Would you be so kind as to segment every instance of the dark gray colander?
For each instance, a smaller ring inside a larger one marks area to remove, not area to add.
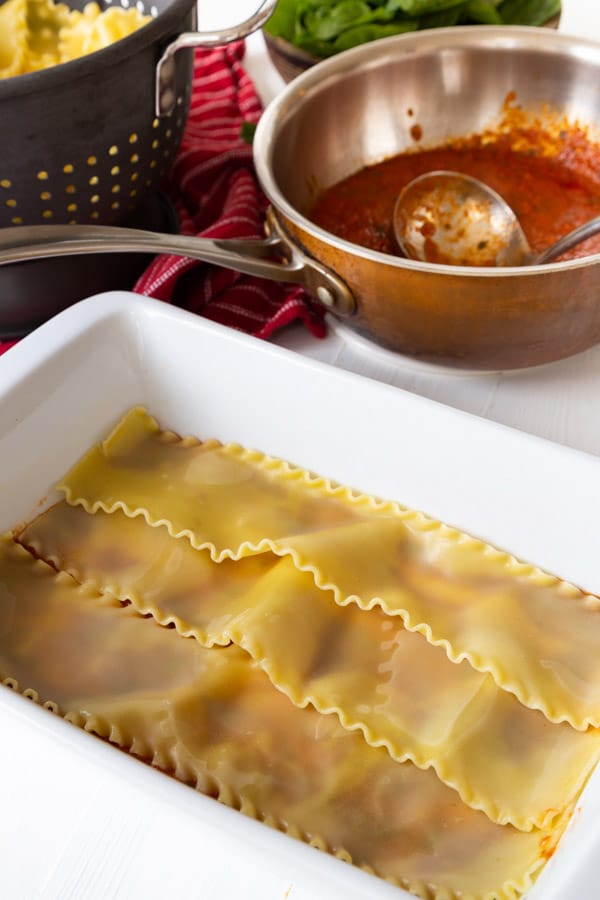
[[[154,194],[173,160],[182,136],[190,100],[193,46],[215,46],[244,36],[262,25],[274,7],[275,0],[264,2],[258,13],[236,28],[204,35],[189,31],[196,26],[196,0],[119,0],[124,8],[133,2],[142,13],[153,16],[152,21],[138,31],[107,48],[56,67],[0,81],[0,227],[23,224],[119,223],[130,217],[150,195]],[[69,0],[69,6],[82,9],[87,0]]]
[[[178,150],[189,107],[194,46],[214,46],[242,38],[261,27],[272,11],[277,0],[264,0],[257,13],[238,26],[206,34],[188,30],[196,27],[196,0],[119,0],[124,7],[133,2],[141,12],[152,15],[152,21],[133,34],[103,50],[53,68],[0,81],[0,228],[25,225],[106,224],[170,231],[175,228],[171,212],[157,191]],[[142,253],[135,255],[82,256],[75,260],[45,259],[0,268],[0,340],[23,335],[60,310],[85,297],[105,290],[130,288],[151,257]],[[82,9],[87,0],[67,0],[73,8]]]

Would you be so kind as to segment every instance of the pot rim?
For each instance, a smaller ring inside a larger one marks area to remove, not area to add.
[[[463,46],[514,48],[547,52],[560,49],[570,56],[597,60],[600,67],[600,43],[589,39],[572,37],[550,29],[532,26],[500,26],[475,25],[438,28],[395,35],[355,47],[323,60],[294,79],[267,107],[260,119],[254,136],[253,149],[255,167],[262,189],[276,210],[296,226],[344,253],[401,270],[462,277],[508,278],[518,276],[538,276],[588,267],[600,262],[600,253],[571,260],[528,266],[484,267],[426,263],[369,249],[340,238],[317,225],[298,211],[283,195],[274,177],[272,164],[275,141],[283,124],[304,103],[307,96],[327,83],[356,73],[357,68],[368,68],[380,65],[399,56]]]
[[[160,12],[142,27],[108,46],[73,60],[29,73],[0,79],[0,103],[28,94],[52,91],[65,83],[91,75],[96,75],[106,68],[115,65],[154,44],[175,31],[189,11],[195,6],[196,0],[171,0],[168,7]],[[129,8],[134,7],[135,3],[130,3]]]

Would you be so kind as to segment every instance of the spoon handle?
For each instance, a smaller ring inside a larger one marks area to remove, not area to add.
[[[547,263],[559,256],[578,244],[600,232],[600,217],[599,215],[570,232],[533,259],[531,264],[535,265]]]

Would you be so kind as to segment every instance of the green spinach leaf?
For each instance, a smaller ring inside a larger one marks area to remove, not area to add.
[[[474,23],[492,25],[503,25],[503,20],[497,8],[498,4],[487,0],[470,0],[465,6],[463,12],[463,21],[469,23]]]
[[[453,26],[459,24],[479,24],[494,25],[511,24],[539,26],[543,24],[560,11],[560,0],[280,0],[264,29],[273,36],[279,36],[317,57],[327,57],[354,46],[391,35],[421,29]]]
[[[528,25],[537,26],[542,25],[555,15],[560,12],[561,5],[560,0],[505,0],[497,8],[504,24]]]
[[[367,42],[401,33],[418,30],[418,22],[415,20],[406,20],[406,21],[388,25],[377,25],[373,24],[369,25],[364,25],[346,30],[335,42],[334,47],[336,53]]]

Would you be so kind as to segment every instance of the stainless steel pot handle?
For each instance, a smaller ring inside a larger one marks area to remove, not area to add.
[[[174,55],[180,50],[198,47],[212,47],[224,45],[244,38],[256,31],[266,22],[276,7],[278,0],[263,0],[262,4],[254,14],[241,23],[226,29],[210,32],[183,32],[167,47],[157,65],[155,80],[155,112],[158,117],[169,115],[174,109],[176,102]]]
[[[348,287],[337,275],[315,260],[309,257],[287,239],[274,213],[270,211],[268,218],[269,235],[263,239],[207,239],[188,236],[165,234],[122,227],[83,225],[34,225],[0,229],[0,265],[42,258],[98,253],[132,252],[174,254],[224,266],[239,272],[275,281],[299,284],[328,309],[342,315],[352,314],[357,307],[354,298]]]

